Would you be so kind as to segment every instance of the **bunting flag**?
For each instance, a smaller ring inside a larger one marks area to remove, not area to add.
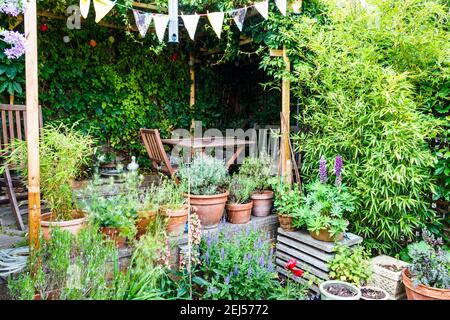
[[[254,5],[258,12],[267,20],[268,18],[268,14],[269,4],[268,0],[265,1],[256,3]]]
[[[168,15],[158,14],[154,14],[153,17],[155,28],[156,33],[159,41],[162,42],[164,39],[165,31],[166,31],[169,20],[169,16]]]
[[[115,6],[115,2],[108,0],[94,0],[94,8],[96,13],[95,22],[97,23],[101,21],[109,12]]]
[[[133,9],[133,13],[136,23],[137,27],[142,38],[144,38],[149,28],[150,24],[152,20],[152,15],[149,13],[142,13],[137,10]]]
[[[280,11],[283,15],[284,16],[286,16],[287,8],[287,1],[285,0],[275,0],[277,6]]]
[[[182,17],[185,27],[186,28],[191,39],[192,40],[194,40],[197,27],[199,21],[200,15],[196,14],[192,15],[182,15]]]
[[[232,16],[236,25],[240,31],[242,31],[247,11],[247,7],[239,9],[238,9],[232,12],[231,16]]]
[[[207,15],[213,29],[217,35],[220,40],[221,36],[221,35],[224,18],[224,12],[217,12],[209,13],[209,11]]]
[[[90,7],[91,0],[80,0],[80,10],[82,17],[86,19],[88,15]]]
[[[294,13],[298,14],[301,13],[302,5],[302,0],[295,0],[292,4],[292,8]]]

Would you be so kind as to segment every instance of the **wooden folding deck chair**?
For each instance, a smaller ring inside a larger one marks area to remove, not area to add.
[[[8,145],[11,142],[15,139],[26,140],[26,106],[22,105],[10,105],[0,104],[0,114],[1,128],[0,141],[1,149],[4,150]],[[12,179],[11,172],[15,169],[8,165],[4,165],[4,176],[0,180],[0,185],[5,187],[7,196],[9,200],[12,212],[15,216],[17,227],[21,230],[25,229],[22,219],[14,187],[23,187],[23,185],[19,179]],[[43,124],[42,119],[41,107],[39,105],[39,125],[41,129]],[[0,154],[2,164],[3,166],[3,158],[6,154]]]
[[[159,130],[155,129],[141,129],[140,132],[143,142],[154,169],[158,170],[170,175],[173,179],[178,169],[177,165],[172,165],[166,153],[162,142],[160,136]]]

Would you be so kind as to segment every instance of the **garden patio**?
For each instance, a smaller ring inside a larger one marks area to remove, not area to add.
[[[448,141],[450,110],[450,3],[445,0],[299,0],[222,1],[154,0],[144,1],[76,0],[70,1],[0,0],[0,139],[2,147],[0,214],[0,299],[37,300],[399,300],[450,300],[449,210],[450,206],[450,151]]]

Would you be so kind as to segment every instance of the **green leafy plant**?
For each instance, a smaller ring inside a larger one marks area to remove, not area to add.
[[[189,189],[188,184],[190,181],[190,193],[196,195],[213,195],[222,193],[227,185],[228,181],[228,171],[223,161],[210,156],[199,156],[194,158],[191,164],[184,164],[177,173],[180,178],[186,193]]]
[[[229,184],[228,189],[230,193],[229,198],[229,203],[238,204],[242,204],[249,203],[251,195],[255,189],[255,185],[254,181],[249,178],[238,175],[233,175],[231,179]]]
[[[425,230],[422,231],[422,241],[408,245],[408,254],[411,259],[411,263],[407,267],[414,286],[423,285],[443,289],[450,289],[450,257],[449,252],[442,249],[443,244],[442,239],[436,239],[432,234]]]
[[[292,188],[280,193],[276,192],[277,196],[275,198],[274,205],[276,209],[278,214],[291,216],[293,217],[297,216],[302,202],[302,193],[300,189],[299,189],[297,185],[293,185]]]
[[[52,212],[52,218],[57,221],[66,220],[70,220],[74,210],[78,209],[72,190],[72,184],[75,179],[80,174],[82,166],[88,163],[93,153],[93,147],[94,141],[90,136],[83,134],[75,129],[73,125],[69,127],[62,124],[48,124],[41,131],[40,142],[39,146],[40,150],[40,184],[44,199],[49,206]],[[27,179],[28,175],[28,168],[27,145],[26,141],[16,140],[7,146],[6,151],[7,153],[6,162],[15,166],[23,179]]]
[[[362,246],[358,246],[350,248],[344,245],[340,245],[336,247],[336,253],[333,259],[328,265],[330,270],[329,275],[331,279],[334,279],[348,282],[360,286],[365,285],[372,275],[372,272],[370,266],[370,257],[369,255]]]
[[[180,209],[186,204],[186,200],[184,196],[183,187],[179,185],[172,179],[165,177],[161,180],[161,184],[157,188],[154,201],[164,208],[169,209]]]
[[[239,174],[244,177],[246,177],[253,180],[255,184],[255,191],[262,192],[270,187],[271,172],[273,164],[272,160],[267,154],[262,154],[258,157],[249,157],[245,158],[239,170]]]

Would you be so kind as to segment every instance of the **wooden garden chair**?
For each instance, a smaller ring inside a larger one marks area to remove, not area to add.
[[[3,150],[15,139],[26,140],[26,119],[27,115],[26,110],[26,106],[22,105],[10,105],[0,104],[0,113],[1,129],[0,140],[1,150]],[[2,178],[0,178],[0,184],[5,187],[7,196],[13,213],[15,217],[17,226],[21,231],[25,230],[20,210],[17,199],[18,198],[13,187],[24,187],[19,178],[12,178],[11,171],[14,171],[14,167],[4,164],[4,173]],[[39,125],[41,129],[43,124],[42,119],[41,107],[39,105]],[[1,161],[3,163],[5,154],[0,152]],[[26,194],[21,194],[21,197],[26,197]]]
[[[155,129],[141,129],[140,132],[143,142],[154,169],[158,170],[170,175],[173,179],[178,169],[178,165],[171,165],[169,158],[166,153],[160,136],[159,130]]]

